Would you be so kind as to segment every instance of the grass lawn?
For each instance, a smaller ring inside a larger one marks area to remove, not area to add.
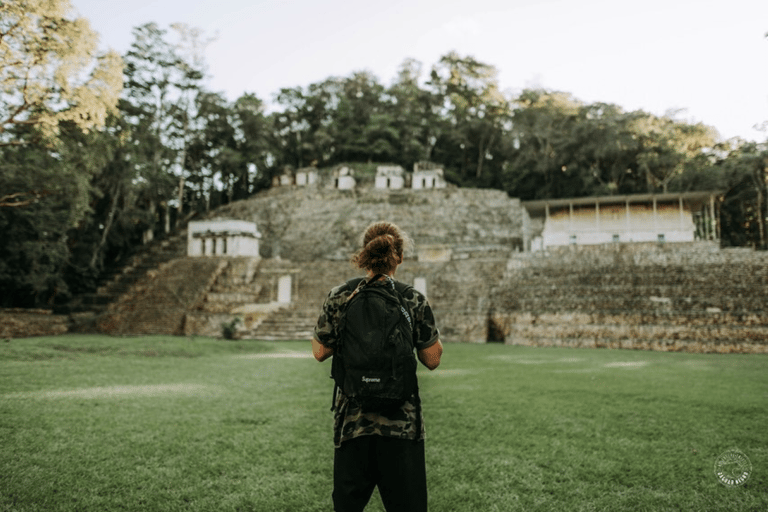
[[[265,342],[163,337],[120,338],[68,336],[0,341],[0,511],[331,511],[332,458],[330,361],[321,365],[309,358],[308,342]],[[645,510],[768,511],[768,357],[759,355],[718,355],[447,344],[441,367],[434,372],[419,369],[427,432],[427,467],[431,511],[578,511]],[[720,484],[713,470],[717,456],[736,447],[749,457],[753,469],[746,484],[732,488]],[[383,511],[376,493],[367,511]]]

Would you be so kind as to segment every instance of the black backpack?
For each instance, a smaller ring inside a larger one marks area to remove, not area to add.
[[[387,412],[400,406],[414,394],[418,402],[418,390],[416,372],[417,363],[414,353],[413,319],[402,297],[411,287],[388,278],[389,282],[383,286],[369,286],[381,276],[376,276],[367,283],[361,278],[351,280],[346,284],[354,292],[342,307],[337,329],[337,344],[334,350],[331,375],[336,384],[334,391],[334,406],[337,389],[341,389],[349,398],[365,412]]]

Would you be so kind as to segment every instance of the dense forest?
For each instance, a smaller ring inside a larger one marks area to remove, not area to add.
[[[461,186],[497,188],[523,200],[598,195],[705,190],[723,191],[720,204],[722,244],[766,249],[766,171],[768,151],[766,144],[736,140],[722,141],[712,127],[640,111],[627,112],[615,104],[582,102],[565,92],[532,89],[513,94],[500,91],[495,66],[450,52],[429,67],[411,59],[404,61],[389,85],[365,71],[277,91],[268,110],[264,99],[246,93],[232,102],[205,87],[204,33],[181,24],[164,29],[152,23],[134,28],[132,45],[125,55],[98,54],[95,35],[84,20],[70,18],[67,0],[28,0],[0,3],[0,177],[0,270],[1,306],[47,306],[93,287],[100,273],[152,237],[161,237],[194,215],[268,188],[274,175],[311,165],[324,168],[343,163],[366,162],[393,163],[410,169],[415,162],[430,161],[443,165],[448,181]]]

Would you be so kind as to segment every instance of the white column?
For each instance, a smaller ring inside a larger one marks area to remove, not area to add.
[[[626,202],[626,232],[628,235],[631,231],[630,212],[630,206],[629,199],[627,199]],[[624,240],[627,241],[629,240]]]
[[[600,217],[600,213],[599,202],[596,202],[596,223],[597,231],[600,232],[601,226]]]

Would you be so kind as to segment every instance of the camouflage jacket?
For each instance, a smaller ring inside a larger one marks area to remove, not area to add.
[[[365,435],[377,435],[407,439],[425,439],[425,434],[423,418],[415,396],[410,400],[405,402],[399,410],[387,414],[364,412],[352,403],[340,390],[336,396],[334,422],[334,444],[338,449],[343,441]],[[411,287],[403,297],[415,322],[415,347],[417,351],[430,347],[438,341],[439,335],[431,308],[425,296]],[[336,326],[338,322],[341,308],[353,291],[346,283],[332,289],[324,303],[322,313],[319,317],[314,332],[315,338],[326,347],[334,348],[336,343]],[[385,279],[370,286],[390,286]],[[422,426],[417,433],[418,424]]]

